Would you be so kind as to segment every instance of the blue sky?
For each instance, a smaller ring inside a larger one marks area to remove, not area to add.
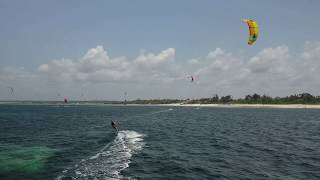
[[[175,52],[174,58],[177,63],[183,64],[194,58],[204,58],[212,51],[219,48],[245,59],[250,59],[266,48],[273,48],[284,45],[290,48],[290,57],[300,53],[307,41],[315,42],[319,41],[320,23],[320,1],[301,1],[297,0],[277,1],[219,1],[207,0],[197,1],[193,0],[175,1],[170,0],[156,1],[75,1],[44,1],[36,0],[28,1],[4,0],[0,3],[0,67],[22,67],[29,73],[35,73],[40,65],[49,63],[53,60],[66,58],[76,60],[84,56],[89,49],[102,46],[110,57],[126,56],[128,62],[133,61],[141,52],[145,52],[157,54],[168,48],[174,48]],[[246,44],[247,38],[247,27],[240,21],[244,18],[251,18],[258,21],[261,35],[255,45],[250,47]],[[284,94],[281,92],[273,91],[269,94]],[[7,84],[4,79],[1,84]],[[164,97],[171,96],[164,93]],[[141,96],[137,92],[136,97]],[[121,84],[127,86],[126,82]],[[209,94],[204,92],[203,96]]]
[[[261,36],[256,45],[249,50],[284,44],[288,44],[299,47],[305,40],[313,40],[320,30],[319,11],[320,1],[268,1],[263,2],[249,1],[174,1],[39,1],[8,1],[1,1],[0,10],[1,33],[0,37],[1,65],[22,65],[31,67],[55,58],[68,57],[79,57],[88,49],[97,45],[102,45],[114,55],[120,55],[125,54],[132,57],[136,55],[140,49],[146,49],[152,51],[157,51],[169,47],[176,47],[178,57],[182,60],[191,56],[198,56],[217,47],[221,47],[230,50],[248,49],[245,43],[247,30],[240,20],[244,18],[252,18],[257,20],[261,28]]]

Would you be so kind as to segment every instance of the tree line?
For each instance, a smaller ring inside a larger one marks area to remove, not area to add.
[[[143,100],[139,99],[130,101],[126,101],[127,104],[170,104],[174,103],[187,104],[320,104],[320,96],[314,96],[308,93],[306,93],[296,94],[284,97],[273,97],[263,94],[265,95],[260,95],[256,93],[248,95],[242,98],[234,98],[230,95],[222,96],[221,97],[217,94],[209,98],[191,99],[155,99]]]

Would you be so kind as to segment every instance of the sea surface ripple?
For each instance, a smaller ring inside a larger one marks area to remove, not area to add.
[[[299,180],[303,179],[314,180],[320,179],[320,110],[312,109],[279,109],[257,108],[215,108],[131,106],[83,106],[70,105],[66,107],[62,106],[42,105],[0,105],[0,180],[3,176],[6,180],[17,179],[57,179],[61,180],[68,179],[254,179]],[[110,125],[111,120],[118,122],[121,130],[116,136]]]

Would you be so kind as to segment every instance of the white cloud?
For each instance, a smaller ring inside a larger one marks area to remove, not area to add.
[[[105,49],[101,46],[90,49],[81,57],[77,59],[57,59],[44,64],[39,65],[38,71],[32,72],[27,72],[24,68],[10,67],[5,67],[0,69],[0,83],[4,84],[3,81],[15,81],[20,79],[19,83],[28,83],[36,88],[40,82],[51,83],[53,87],[70,85],[71,88],[85,84],[90,84],[90,87],[96,86],[104,84],[106,89],[125,87],[136,90],[137,98],[139,94],[143,97],[152,96],[162,97],[170,96],[170,92],[181,93],[186,96],[195,95],[205,97],[214,93],[225,94],[229,93],[237,97],[249,93],[264,93],[272,95],[286,95],[290,92],[320,92],[320,42],[306,42],[302,50],[293,54],[290,51],[289,47],[285,45],[274,47],[265,48],[258,52],[253,56],[245,59],[243,55],[235,54],[221,48],[217,48],[205,55],[184,61],[176,61],[176,50],[172,48],[165,49],[157,53],[142,52],[135,58],[129,60],[126,56],[114,57],[110,57]],[[191,84],[188,76],[194,75],[196,81]],[[120,89],[115,89],[112,93],[119,93]],[[32,80],[35,77],[39,77],[39,82]],[[151,90],[157,89],[157,92],[148,92]]]
[[[249,69],[250,69],[252,73],[267,73],[265,72],[274,73],[281,73],[282,70],[286,70],[282,68],[288,63],[287,61],[289,57],[289,48],[285,46],[279,46],[275,48],[268,48],[264,49],[255,56],[250,59],[249,62]]]
[[[224,56],[225,54],[225,53],[221,48],[217,48],[213,51],[209,52],[208,56],[206,56],[210,59],[214,59],[220,56]]]
[[[38,70],[41,72],[48,72],[49,70],[49,65],[47,64],[43,64],[39,66]]]
[[[173,48],[169,48],[165,50],[164,50],[160,53],[157,55],[150,53],[148,54],[142,53],[135,59],[135,63],[143,66],[150,67],[155,67],[174,60],[175,58],[175,49]]]
[[[309,41],[305,42],[305,43],[303,52],[301,56],[303,57],[301,58],[308,59],[315,59],[319,60],[320,58],[320,42],[312,42]]]
[[[242,65],[242,61],[234,56],[230,53],[228,53],[223,50],[219,48],[217,48],[213,51],[209,52],[207,56],[198,62],[202,62],[198,69],[197,68],[193,75],[197,76],[201,83],[208,84],[213,84],[210,86],[216,87],[220,85],[225,85],[239,72],[237,68],[238,68]]]
[[[124,56],[120,57],[110,58],[102,46],[98,46],[89,50],[84,56],[77,60],[66,59],[54,60],[47,64],[43,64],[38,67],[39,72],[47,74],[50,79],[65,81],[72,81],[89,82],[93,83],[98,82],[127,82],[140,80],[143,81],[147,79],[156,81],[166,77],[173,65],[175,57],[175,49],[171,48],[164,50],[158,54],[148,53],[149,54],[142,53],[135,59],[130,61]]]
[[[188,62],[188,64],[192,65],[196,65],[200,64],[200,59],[198,58],[192,58],[194,59],[190,59]]]
[[[8,66],[0,69],[0,80],[8,80],[25,79],[34,78],[35,76],[36,75],[26,71],[24,67],[16,67]]]

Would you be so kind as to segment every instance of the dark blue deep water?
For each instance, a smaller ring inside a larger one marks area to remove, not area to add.
[[[305,109],[217,108],[169,107],[107,106],[86,106],[22,105],[0,105],[0,180],[57,179],[199,179],[276,179],[283,180],[320,179],[320,110]],[[120,131],[116,136],[110,125],[110,120],[115,120],[120,123]]]

